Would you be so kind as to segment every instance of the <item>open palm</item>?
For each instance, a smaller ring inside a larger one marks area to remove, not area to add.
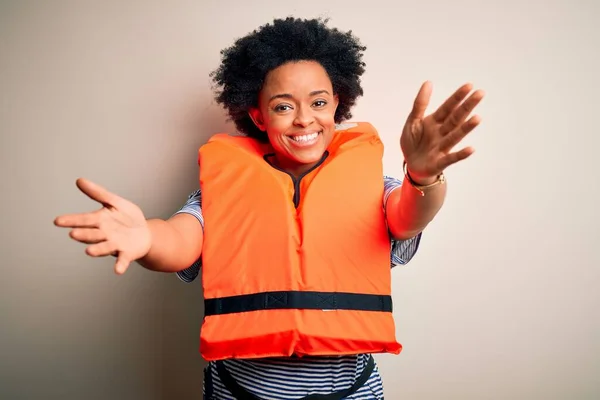
[[[84,179],[77,179],[77,186],[82,192],[92,199],[102,204],[101,208],[95,211],[86,213],[62,215],[56,218],[54,222],[56,226],[71,228],[70,235],[74,240],[90,245],[85,249],[87,254],[94,257],[113,255],[117,257],[115,265],[115,272],[121,274],[125,272],[130,263],[146,255],[150,249],[151,243],[150,231],[143,213],[137,205],[110,192],[97,184]]]
[[[435,178],[449,166],[467,158],[475,151],[472,147],[466,147],[458,151],[452,151],[454,147],[460,143],[468,133],[478,126],[481,120],[477,115],[467,119],[473,110],[483,98],[484,94],[483,90],[478,90],[469,95],[472,89],[472,84],[464,84],[433,113],[425,117],[425,112],[430,100],[432,89],[431,82],[425,82],[421,87],[415,100],[414,105],[405,125],[401,136],[400,143],[411,177],[417,181]]]

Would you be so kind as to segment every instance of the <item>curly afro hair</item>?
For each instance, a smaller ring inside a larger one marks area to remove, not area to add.
[[[264,25],[246,36],[239,39],[232,46],[221,51],[222,64],[210,74],[215,86],[216,101],[224,107],[240,132],[262,141],[268,141],[266,133],[256,127],[248,114],[248,109],[258,106],[258,96],[268,72],[288,62],[308,60],[319,62],[328,73],[334,92],[340,100],[335,115],[336,124],[352,117],[350,110],[363,93],[359,78],[365,72],[365,64],[362,60],[363,53],[366,49],[350,31],[342,32],[335,28],[328,28],[328,19],[301,19],[289,17],[285,19],[275,19],[273,23]]]

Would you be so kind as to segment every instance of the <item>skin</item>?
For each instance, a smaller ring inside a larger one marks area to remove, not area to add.
[[[250,110],[249,114],[257,127],[266,132],[276,156],[276,161],[279,167],[295,175],[303,173],[319,161],[331,142],[335,129],[335,112],[339,102],[337,97],[333,92],[332,84],[325,69],[318,63],[311,61],[302,61],[285,64],[271,71],[267,76],[259,97],[259,107]],[[299,136],[317,133],[316,139],[301,142],[293,139]]]
[[[82,192],[102,206],[98,210],[86,213],[61,215],[54,220],[56,226],[70,228],[71,238],[87,245],[86,253],[93,257],[116,255],[115,272],[122,275],[134,260],[151,271],[174,272],[185,269],[200,257],[203,243],[203,230],[197,219],[189,214],[178,214],[167,220],[153,219],[147,220],[137,205],[88,180],[80,178],[75,182]],[[249,109],[249,114],[259,129],[266,131],[275,153],[277,166],[295,175],[310,169],[322,156],[331,141],[335,127],[334,117],[338,100],[326,71],[317,62],[301,61],[282,65],[269,73],[259,94],[258,108]],[[432,114],[425,116],[432,90],[431,83],[425,82],[418,93],[401,135],[400,142],[401,152],[407,162],[409,175],[419,184],[433,183],[446,168],[469,157],[475,151],[469,147],[453,152],[455,146],[481,122],[478,116],[468,117],[484,96],[481,90],[472,92],[472,84],[464,84]],[[433,219],[443,204],[447,185],[435,185],[423,196],[410,184],[406,183],[391,193],[386,206],[386,214],[390,231],[395,238],[407,239],[421,232]],[[293,141],[295,136],[318,133],[317,137],[307,142]]]
[[[480,124],[481,120],[479,116],[468,117],[485,96],[482,90],[473,91],[473,85],[469,83],[463,85],[457,90],[432,114],[425,116],[425,112],[431,98],[432,86],[431,82],[425,82],[421,87],[416,97],[411,111],[404,126],[400,140],[401,150],[407,163],[409,176],[420,186],[434,183],[446,168],[469,157],[475,150],[471,147],[465,147],[457,151],[452,151],[460,142]],[[390,231],[396,239],[407,239],[413,237],[425,229],[442,207],[445,198],[447,186],[446,184],[434,186],[423,197],[411,184],[403,184],[400,189],[392,192],[386,204],[386,215]]]

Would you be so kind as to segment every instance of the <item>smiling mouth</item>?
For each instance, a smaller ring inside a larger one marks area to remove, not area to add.
[[[320,131],[312,133],[308,134],[300,135],[287,136],[290,140],[299,144],[310,144],[316,141],[318,137],[321,133]]]

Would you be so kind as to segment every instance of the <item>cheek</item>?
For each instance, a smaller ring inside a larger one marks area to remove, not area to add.
[[[323,116],[319,121],[322,126],[329,130],[334,130],[335,128],[336,123],[335,122],[335,118],[333,114],[328,114],[330,115]]]
[[[327,125],[335,125],[335,108],[330,108],[326,110],[325,111],[324,109],[322,113],[320,113],[319,118],[322,124]]]
[[[267,133],[270,139],[276,139],[284,135],[287,130],[293,125],[293,117],[289,116],[281,116],[271,115],[266,123],[266,127]]]

